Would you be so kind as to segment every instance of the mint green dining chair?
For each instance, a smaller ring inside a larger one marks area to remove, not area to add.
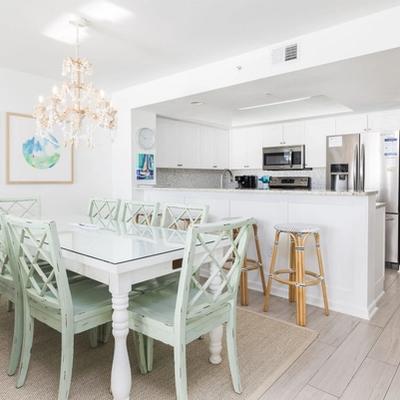
[[[252,225],[255,220],[248,218],[231,221],[189,226],[179,281],[130,299],[129,312],[129,326],[133,331],[172,346],[174,350],[175,383],[177,399],[184,400],[188,399],[186,369],[186,345],[221,325],[226,324],[226,335],[229,365],[234,389],[238,394],[242,392],[239,370],[236,341],[236,311],[237,295],[241,270],[245,258]],[[203,281],[198,277],[198,270],[206,263],[210,263],[210,276]],[[224,266],[228,260],[234,260],[230,270],[225,270]],[[217,289],[211,290],[215,278],[221,282]],[[234,230],[238,232],[236,236],[232,235]]]
[[[158,203],[154,203],[135,201],[123,201],[122,204],[121,222],[127,224],[131,223],[151,226],[155,226],[157,223],[160,204]]]
[[[58,400],[64,400],[68,399],[72,373],[74,344],[74,335],[82,332],[91,330],[112,320],[111,297],[107,287],[89,279],[80,280],[71,284],[68,280],[66,270],[61,258],[61,251],[55,222],[24,219],[6,215],[3,218],[7,242],[10,252],[10,257],[18,267],[18,277],[22,295],[24,320],[23,325],[23,336],[20,366],[17,381],[17,387],[23,386],[26,380],[30,359],[34,329],[34,321],[38,320],[61,333],[62,343],[62,350],[58,396]],[[46,265],[42,264],[39,260],[46,260]]]
[[[96,219],[111,220],[118,220],[120,211],[121,201],[120,199],[101,199],[97,198],[95,199],[91,199],[89,205],[89,217]]]
[[[16,277],[18,277],[16,268],[12,267],[3,227],[0,222],[0,296],[3,296],[8,302],[8,309],[11,310],[11,304],[15,304],[14,311],[14,330],[12,344],[11,348],[7,373],[14,376],[18,367],[20,357],[22,342],[22,323],[23,311],[21,302],[17,302],[18,296],[17,297]],[[22,197],[20,198],[0,198],[0,215],[10,214],[23,217],[36,217],[40,215],[40,199],[33,197]]]
[[[198,205],[176,204],[166,204],[163,206],[160,226],[166,228],[170,229],[187,230],[191,224],[200,224],[205,223],[208,216],[209,209],[209,205]]]

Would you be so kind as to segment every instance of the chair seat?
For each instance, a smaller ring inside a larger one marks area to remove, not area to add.
[[[112,315],[112,307],[111,294],[106,286],[90,279],[83,279],[69,285],[72,299],[74,324],[75,328],[75,333],[85,331],[102,324],[111,321]],[[32,297],[31,302],[32,315],[40,321],[43,317],[47,318],[44,322],[55,329],[60,331],[61,327],[61,317],[60,310],[56,308],[52,309],[40,303]]]
[[[153,291],[170,285],[179,280],[180,273],[175,271],[174,273],[148,280],[148,281],[141,282],[132,286],[132,294],[143,294],[147,292]]]
[[[297,233],[301,234],[314,233],[318,233],[320,229],[318,228],[320,227],[311,224],[299,223],[289,223],[287,224],[278,224],[274,226],[275,230],[280,232],[289,233]]]
[[[171,327],[174,325],[174,319],[179,281],[178,279],[163,288],[145,293],[141,295],[130,298],[129,311],[132,314],[140,315],[142,317],[153,319]],[[203,305],[207,305],[209,302],[205,295],[201,295],[197,303],[196,303],[200,309]],[[199,293],[198,289],[192,286],[189,296],[189,300]],[[200,313],[200,317],[205,313]],[[193,315],[193,319],[197,318]]]

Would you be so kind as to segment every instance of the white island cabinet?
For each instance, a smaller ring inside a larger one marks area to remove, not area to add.
[[[377,301],[383,295],[384,263],[383,257],[384,235],[384,209],[376,207],[376,193],[350,193],[285,191],[200,189],[175,189],[149,188],[135,190],[133,197],[150,201],[197,204],[208,204],[210,208],[210,219],[215,220],[228,217],[250,216],[256,218],[259,226],[259,234],[265,263],[264,267],[267,273],[272,248],[274,233],[274,225],[279,223],[298,222],[318,225],[321,230],[321,242],[326,271],[330,309],[363,318],[370,319],[377,309]],[[308,287],[307,292],[307,303],[322,306],[322,300],[319,287]],[[306,250],[306,264],[309,269],[317,269],[315,254],[313,250],[313,241],[309,239]],[[278,266],[288,265],[288,241],[282,240],[279,255]],[[287,287],[274,282],[273,294],[280,296],[287,296]],[[262,290],[256,272],[249,277],[250,288]],[[249,252],[254,254],[254,244],[251,242]]]

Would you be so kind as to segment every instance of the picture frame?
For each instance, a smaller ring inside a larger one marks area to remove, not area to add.
[[[56,129],[53,134],[46,138],[41,139],[35,136],[35,120],[32,115],[12,112],[6,112],[6,184],[74,184],[74,153],[72,147],[64,147],[61,142],[62,133],[60,128]]]
[[[156,183],[155,157],[154,153],[138,153],[136,163],[136,181],[142,184],[147,184],[151,185]]]

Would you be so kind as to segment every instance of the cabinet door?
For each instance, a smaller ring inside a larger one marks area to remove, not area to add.
[[[306,121],[305,126],[305,149],[306,153],[305,160],[306,167],[315,168],[326,167],[326,137],[335,134],[335,118],[327,118],[325,119],[319,119]]]
[[[368,115],[368,130],[377,132],[388,131],[400,130],[400,110],[392,110],[388,111],[373,113]]]
[[[176,121],[178,122],[177,128],[178,136],[177,138],[178,150],[177,167],[182,168],[200,168],[200,154],[199,150],[200,144],[200,125],[180,121]]]
[[[283,124],[274,124],[272,125],[266,125],[262,126],[262,146],[265,147],[273,147],[282,145],[283,139]]]
[[[164,168],[176,168],[177,158],[178,158],[177,135],[176,122],[168,119],[159,117],[157,120],[156,137],[157,143],[156,141],[157,154],[156,163],[157,167]]]
[[[244,129],[238,128],[236,129],[232,129],[230,133],[230,161],[231,169],[241,169],[246,168],[247,162],[247,143],[246,135]]]
[[[262,126],[254,127],[249,129],[246,133],[246,139],[247,139],[245,143],[246,147],[246,158],[244,166],[245,169],[262,169],[262,164],[263,160],[262,151],[263,146],[262,143]]]
[[[212,162],[212,169],[225,169],[229,167],[229,131],[220,129],[214,129],[213,141],[209,142],[209,147],[213,147],[214,151],[214,158]]]
[[[335,119],[335,133],[343,135],[347,134],[360,133],[365,131],[368,127],[367,118],[367,114],[358,114],[356,115],[340,116]]]
[[[287,123],[283,124],[283,144],[286,145],[300,145],[304,144],[305,138],[305,123],[302,121],[298,122]]]

